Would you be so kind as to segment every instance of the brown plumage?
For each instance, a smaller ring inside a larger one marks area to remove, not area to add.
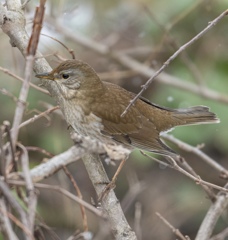
[[[57,85],[58,89],[57,95],[61,94],[60,106],[68,123],[73,127],[76,132],[83,135],[87,135],[105,142],[115,141],[131,148],[137,148],[165,155],[171,155],[176,154],[160,140],[160,133],[172,129],[174,126],[207,123],[215,123],[219,121],[215,114],[209,111],[209,108],[204,106],[198,106],[185,109],[170,109],[156,105],[143,98],[138,99],[136,102],[122,118],[121,115],[132,99],[136,95],[117,85],[101,81],[95,71],[88,65],[82,61],[74,60],[67,60],[61,64],[50,73],[38,74],[37,77],[45,79],[54,80]]]

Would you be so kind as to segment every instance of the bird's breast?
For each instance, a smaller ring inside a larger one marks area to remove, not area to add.
[[[74,105],[68,102],[64,103],[68,105],[69,106],[65,106],[61,109],[64,109],[64,114],[67,121],[69,125],[71,125],[74,130],[79,134],[85,136],[90,136],[90,137],[98,139],[102,141],[102,136],[101,131],[102,131],[104,127],[102,123],[102,119],[98,117],[91,112],[86,114],[85,113],[80,105]]]

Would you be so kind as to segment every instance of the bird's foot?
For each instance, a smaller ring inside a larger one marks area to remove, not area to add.
[[[125,159],[121,161],[111,181],[112,182],[109,182],[103,190],[98,198],[98,202],[101,202],[108,193],[115,188],[116,184],[115,186],[115,183],[120,172],[123,167],[126,160],[127,159]]]

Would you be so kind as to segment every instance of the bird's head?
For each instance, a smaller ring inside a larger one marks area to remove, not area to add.
[[[102,83],[95,71],[88,64],[78,60],[66,60],[59,65],[50,72],[34,75],[38,78],[54,81],[55,81],[60,91],[66,99],[67,98],[71,98],[76,97],[77,93],[81,92],[85,95],[89,92],[93,92],[101,88],[103,84]]]

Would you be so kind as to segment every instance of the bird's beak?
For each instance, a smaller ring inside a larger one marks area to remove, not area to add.
[[[46,72],[48,73],[36,74],[35,77],[43,79],[54,80],[54,78],[52,74],[50,73],[52,72]]]

